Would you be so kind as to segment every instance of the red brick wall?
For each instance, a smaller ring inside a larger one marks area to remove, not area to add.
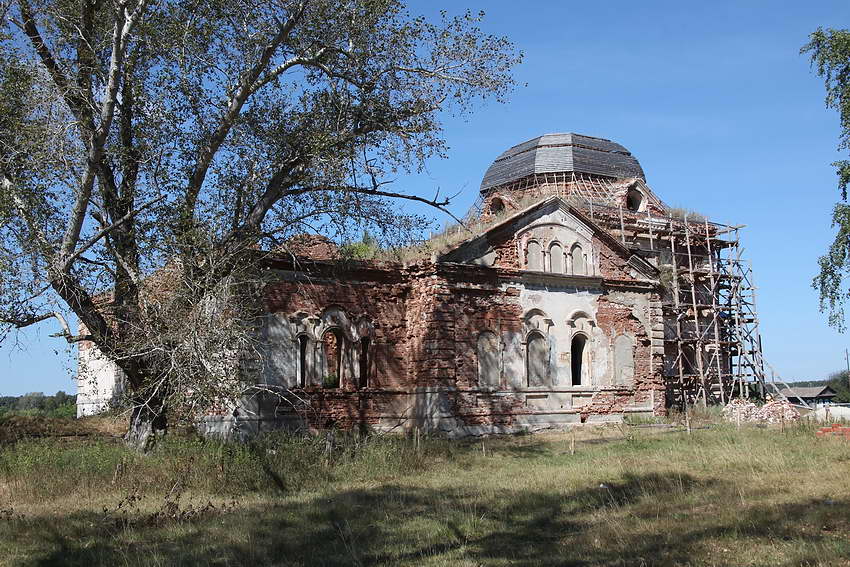
[[[528,413],[522,394],[495,397],[479,391],[476,340],[481,331],[521,331],[523,310],[518,301],[519,288],[502,284],[500,278],[520,276],[516,270],[424,263],[406,268],[399,265],[377,266],[363,262],[351,269],[343,269],[330,263],[316,263],[310,283],[283,281],[270,285],[267,291],[267,303],[269,311],[290,314],[300,311],[316,316],[329,306],[340,306],[355,320],[363,314],[374,323],[373,368],[369,388],[358,391],[347,385],[341,390],[308,389],[312,409],[307,419],[314,426],[350,427],[358,423],[376,424],[384,413],[396,411],[402,391],[412,392],[418,387],[440,388],[450,391],[451,412],[466,425],[487,424],[510,425],[517,414]],[[628,405],[646,405],[655,390],[656,405],[663,404],[663,388],[652,358],[648,331],[628,307],[611,302],[603,295],[598,304],[597,323],[607,338],[627,332],[636,338],[635,365],[635,393],[629,388],[612,388],[599,392],[582,411],[584,415],[620,412]],[[607,272],[625,280],[628,275],[611,267]],[[516,249],[511,238],[500,243],[506,249]],[[606,250],[604,243],[599,243],[600,250]]]

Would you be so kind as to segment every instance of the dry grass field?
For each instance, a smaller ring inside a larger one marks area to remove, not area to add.
[[[419,444],[401,437],[356,438],[339,435],[330,451],[324,438],[268,437],[249,445],[212,443],[189,437],[171,438],[149,456],[135,456],[109,435],[22,438],[0,445],[0,565],[449,565],[453,566],[550,565],[850,565],[850,444],[840,439],[816,439],[809,425],[784,429],[713,425],[687,433],[678,429],[626,426],[583,428],[576,433],[552,433],[459,442],[425,439]]]

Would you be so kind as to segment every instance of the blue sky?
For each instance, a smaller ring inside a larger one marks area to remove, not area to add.
[[[461,7],[486,11],[485,31],[509,36],[526,55],[515,76],[521,85],[506,106],[490,102],[465,119],[446,119],[445,134],[450,146],[449,160],[430,162],[426,174],[398,179],[398,188],[422,193],[462,191],[452,209],[462,215],[475,199],[480,180],[491,161],[510,146],[547,132],[575,132],[612,139],[626,146],[641,162],[651,187],[667,204],[695,209],[718,222],[748,225],[743,232],[743,248],[755,267],[763,343],[767,360],[787,379],[816,379],[842,368],[850,338],[829,328],[810,283],[817,270],[817,259],[831,241],[830,212],[838,197],[834,172],[829,164],[837,158],[838,116],[825,108],[823,82],[810,71],[808,59],[798,51],[816,27],[850,27],[850,5],[844,0],[795,3],[761,1],[685,2],[457,1],[422,1],[412,2],[411,11],[432,16],[442,7],[453,13]],[[47,337],[56,330],[49,323],[18,336],[18,345],[0,345],[0,394],[18,394],[30,391],[74,391],[72,353],[61,340]]]

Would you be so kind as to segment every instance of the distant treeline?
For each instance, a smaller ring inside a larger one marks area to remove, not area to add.
[[[808,387],[825,386],[829,384],[829,380],[825,380],[811,380],[788,382],[789,387]]]
[[[41,392],[33,392],[18,396],[0,396],[0,416],[7,415],[24,415],[54,417],[76,417],[76,395],[72,395],[60,390],[53,395],[46,395]]]

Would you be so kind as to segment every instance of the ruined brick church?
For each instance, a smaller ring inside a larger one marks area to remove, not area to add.
[[[216,434],[248,434],[279,428],[369,427],[381,431],[420,430],[454,436],[518,431],[622,419],[625,415],[658,416],[680,400],[728,398],[744,393],[744,366],[751,372],[762,363],[742,347],[730,322],[723,282],[735,281],[723,269],[721,236],[728,228],[671,209],[650,189],[638,160],[624,147],[610,140],[575,134],[547,134],[512,147],[496,158],[483,177],[478,200],[464,227],[434,238],[425,256],[404,262],[342,260],[329,240],[305,239],[300,252],[267,259],[276,280],[266,291],[267,318],[262,339],[265,354],[259,380],[264,386],[222,415],[202,418],[200,428]],[[110,385],[119,381],[115,368],[80,349],[80,414],[96,412],[114,393]]]

